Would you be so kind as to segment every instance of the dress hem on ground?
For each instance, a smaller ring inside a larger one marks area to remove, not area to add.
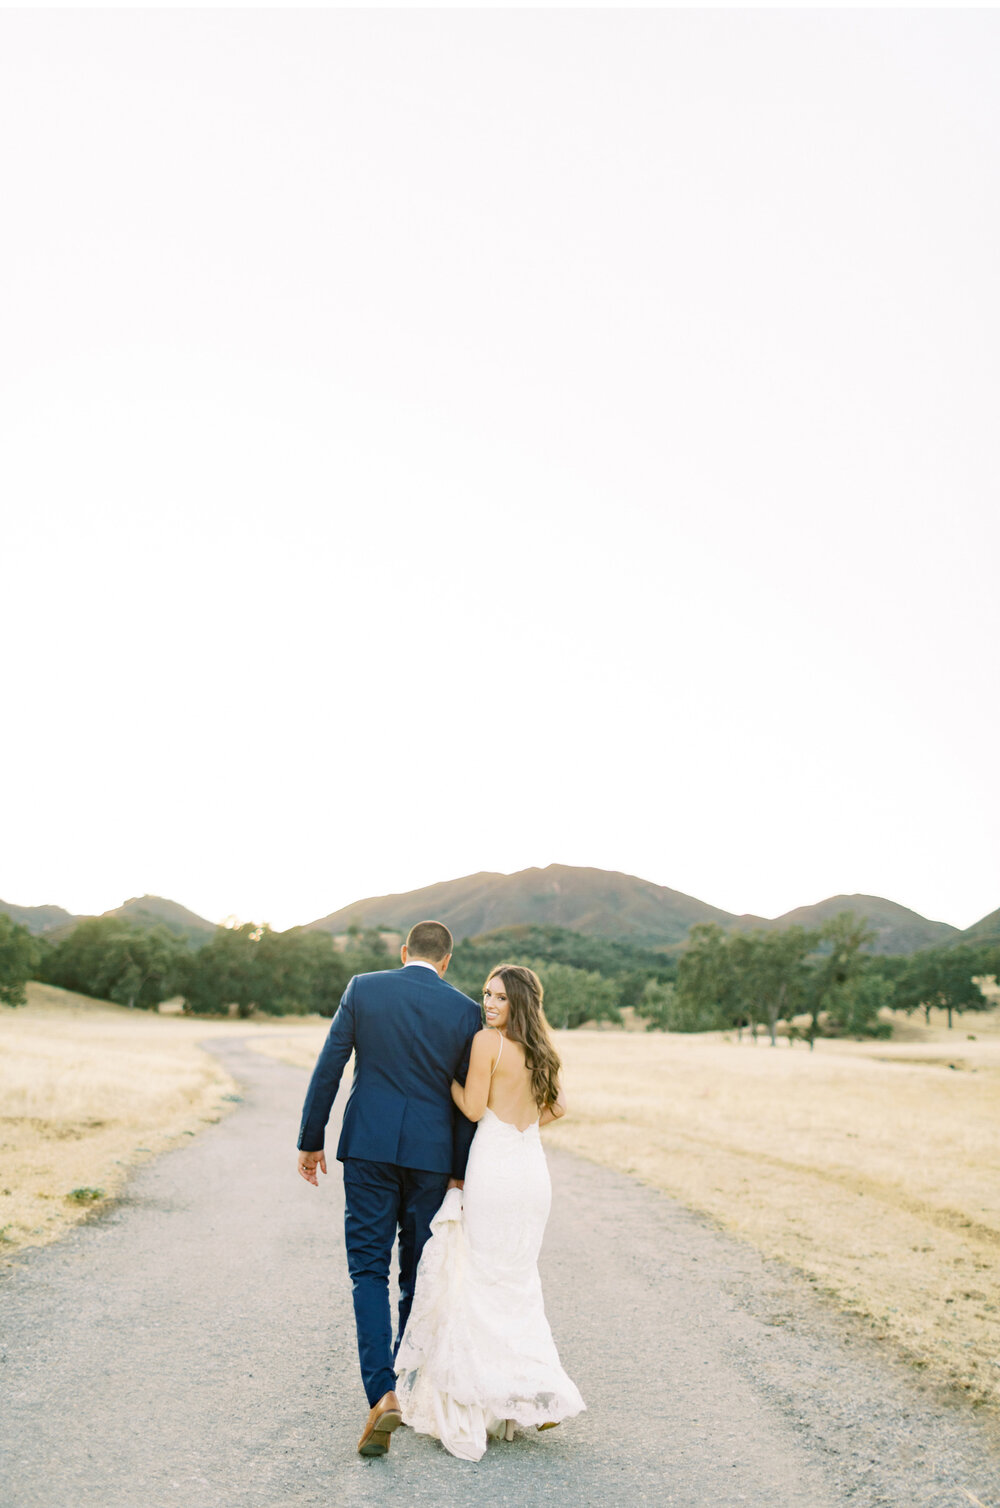
[[[476,1131],[464,1191],[450,1190],[431,1224],[431,1236],[422,1253],[413,1306],[397,1359],[397,1391],[405,1424],[437,1439],[457,1458],[475,1461],[484,1455],[489,1435],[502,1434],[506,1419],[528,1428],[566,1420],[586,1408],[578,1390],[562,1368],[544,1312],[537,1260],[551,1197],[548,1172],[537,1126],[523,1133],[488,1112]]]

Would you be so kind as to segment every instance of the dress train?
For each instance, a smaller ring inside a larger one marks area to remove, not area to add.
[[[490,1435],[509,1438],[508,1421],[524,1426],[553,1425],[585,1409],[580,1393],[562,1368],[545,1314],[537,1262],[551,1200],[551,1185],[537,1122],[522,1132],[487,1109],[479,1124],[470,1152],[464,1191],[449,1190],[431,1225],[431,1235],[421,1257],[412,1309],[396,1360],[398,1394],[404,1422],[419,1432],[437,1437],[451,1453],[465,1460],[480,1460]]]

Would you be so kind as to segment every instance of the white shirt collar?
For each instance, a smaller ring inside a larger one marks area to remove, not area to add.
[[[437,968],[431,963],[421,959],[408,959],[404,967],[420,966],[430,969],[437,974]]]

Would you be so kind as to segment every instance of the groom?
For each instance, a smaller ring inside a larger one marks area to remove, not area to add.
[[[466,1079],[472,1038],[482,1025],[480,1006],[444,981],[453,948],[452,934],[441,922],[425,921],[413,926],[401,951],[403,969],[354,976],[348,984],[315,1067],[306,1096],[299,1137],[299,1174],[318,1187],[317,1168],[325,1174],[324,1133],[345,1065],[354,1050],[355,1068],[336,1157],[343,1162],[346,1251],[352,1283],[360,1366],[371,1411],[357,1448],[363,1456],[385,1455],[401,1418],[395,1391],[394,1359],[412,1304],[417,1266],[432,1220],[452,1179],[461,1182],[475,1126],[454,1108],[450,1090],[452,1078]],[[394,1348],[388,1289],[391,1252],[398,1232],[399,1249],[398,1332]]]

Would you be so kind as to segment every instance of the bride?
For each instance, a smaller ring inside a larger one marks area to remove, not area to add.
[[[421,1256],[412,1310],[396,1357],[397,1391],[404,1423],[439,1439],[452,1454],[466,1460],[480,1460],[490,1434],[512,1440],[515,1424],[546,1429],[586,1408],[578,1390],[562,1368],[545,1315],[537,1262],[551,1200],[550,1179],[538,1129],[566,1113],[558,1079],[560,1065],[542,1013],[542,985],[534,971],[520,965],[502,965],[491,974],[483,990],[487,1026],[474,1037],[466,1085],[452,1084],[452,1098],[461,1112],[477,1124],[463,1188],[450,1188],[431,1226],[431,1236]]]

